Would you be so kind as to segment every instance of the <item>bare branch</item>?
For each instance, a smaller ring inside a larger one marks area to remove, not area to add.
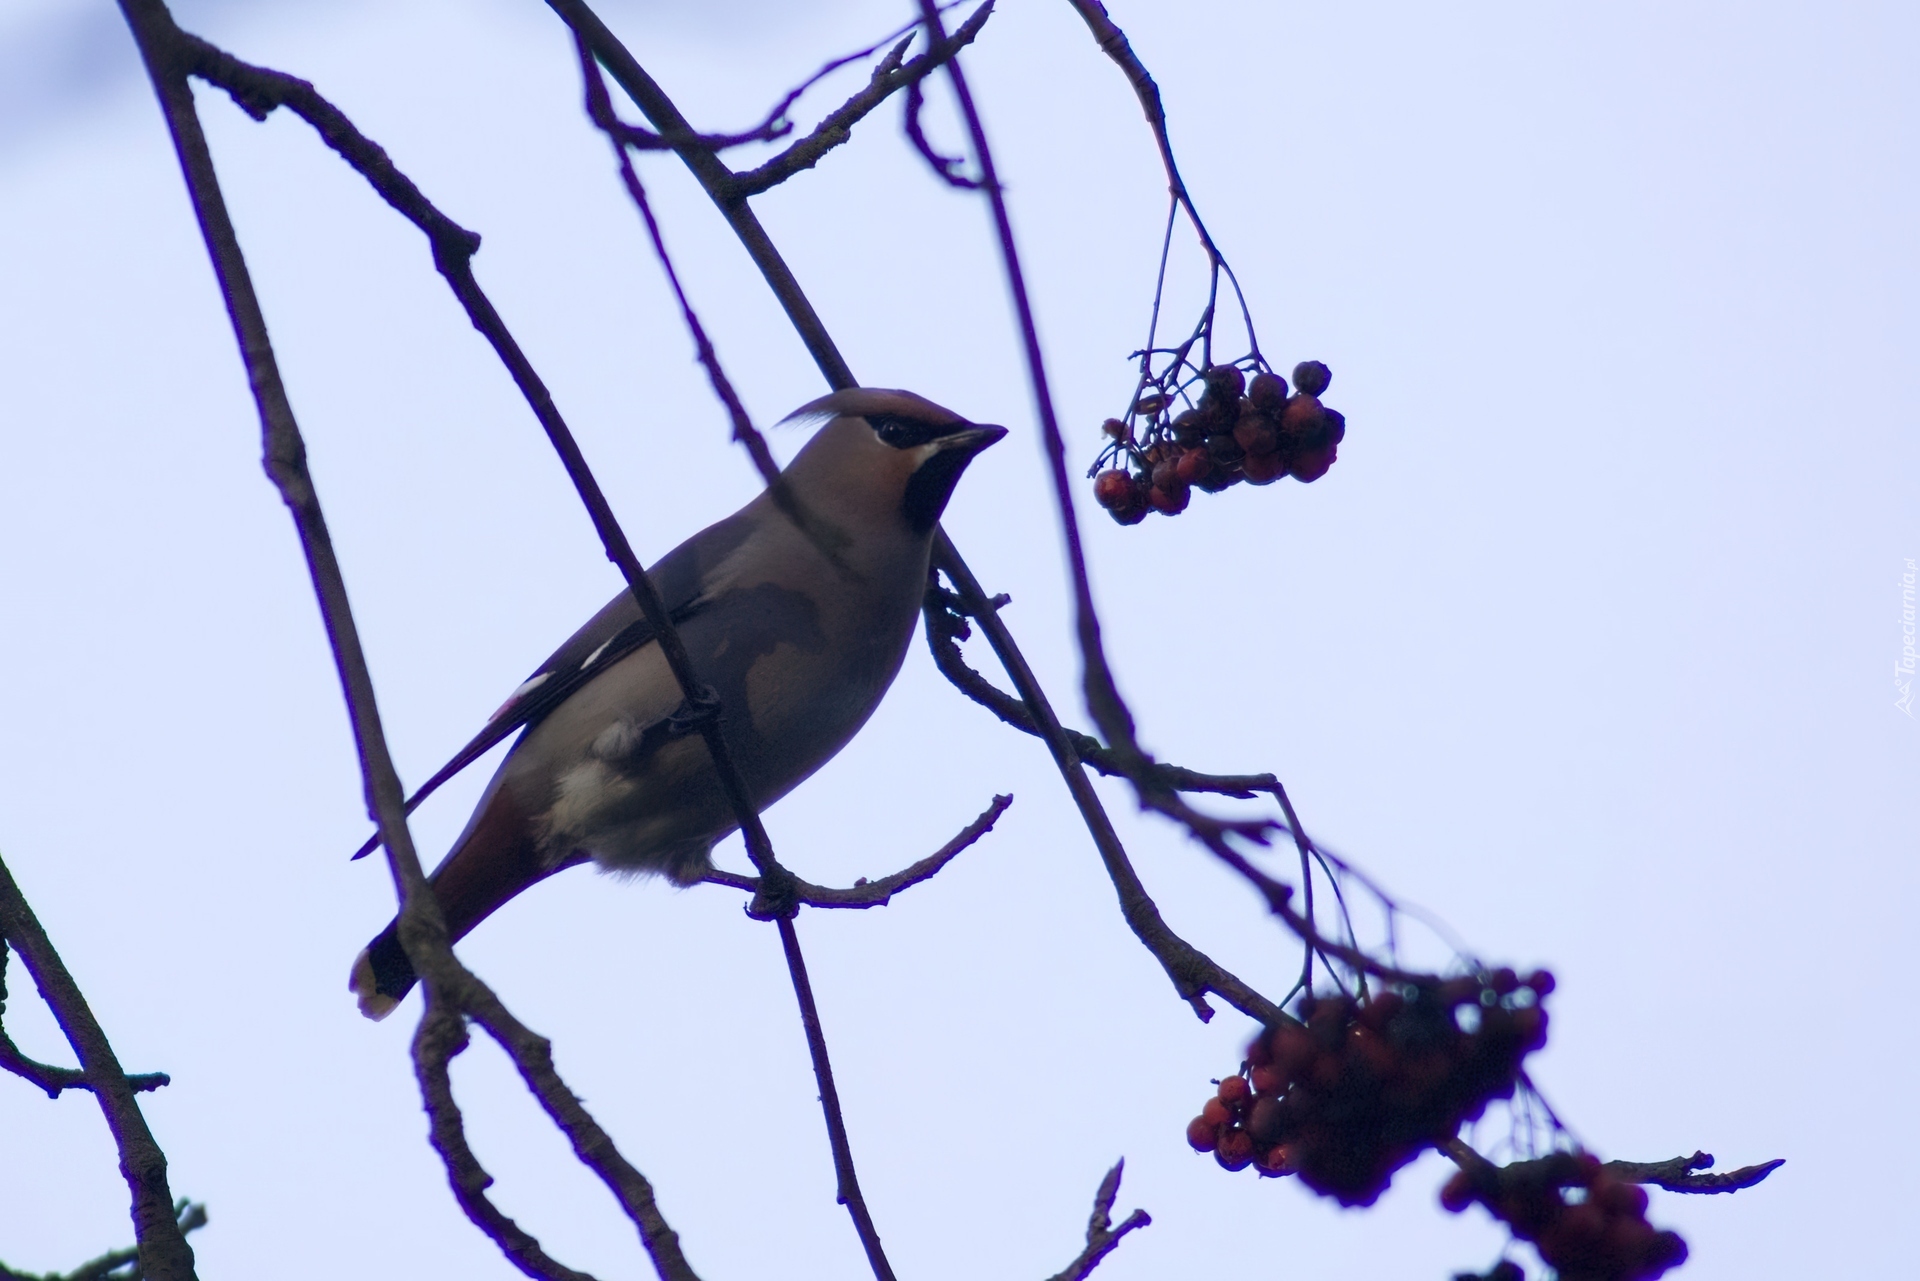
[[[1757,1185],[1785,1163],[1785,1159],[1776,1159],[1726,1172],[1702,1173],[1714,1164],[1714,1157],[1697,1150],[1692,1156],[1647,1163],[1623,1161],[1608,1161],[1601,1167],[1614,1178],[1621,1181],[1655,1185],[1676,1193],[1707,1194],[1733,1192]]]
[[[0,1068],[14,1073],[45,1091],[50,1098],[56,1098],[65,1089],[93,1090],[93,1085],[82,1070],[45,1064],[31,1058],[20,1051],[5,1030],[3,1021],[8,994],[5,978],[10,949],[4,934],[0,934]],[[126,1081],[135,1092],[151,1091],[171,1083],[167,1073],[128,1074]]]
[[[20,1272],[0,1262],[0,1281],[140,1281],[144,1274],[139,1266],[139,1252],[137,1247],[110,1251],[66,1273],[29,1274]],[[183,1236],[207,1225],[208,1217],[205,1205],[182,1198],[174,1206],[176,1222]]]
[[[413,1048],[416,1075],[429,1121],[429,1140],[445,1166],[454,1195],[464,1214],[494,1242],[506,1258],[527,1275],[547,1281],[594,1281],[591,1275],[569,1268],[547,1255],[537,1240],[491,1202],[484,1190],[494,1182],[475,1157],[465,1137],[462,1113],[453,1096],[448,1065],[470,1043],[463,1018],[436,1001],[428,1007],[416,1031]]]
[[[961,852],[976,842],[993,827],[998,818],[1013,801],[1012,795],[997,795],[986,810],[937,851],[900,871],[873,881],[862,878],[853,887],[842,889],[818,886],[796,877],[794,884],[795,899],[799,904],[821,908],[845,908],[862,909],[887,905],[893,896],[902,890],[932,878]],[[759,879],[715,869],[704,878],[704,882],[754,892],[759,888]]]
[[[904,64],[899,61],[911,37],[901,41],[875,69],[868,85],[823,119],[810,134],[758,167],[733,175],[726,199],[737,202],[762,192],[817,164],[828,152],[850,140],[852,127],[901,88],[909,88],[911,102],[917,99],[923,79],[944,64],[975,39],[993,10],[993,0],[987,0],[949,38]]]
[[[1616,1181],[1654,1185],[1676,1193],[1709,1194],[1734,1192],[1757,1185],[1786,1162],[1781,1158],[1723,1173],[1698,1173],[1714,1165],[1714,1157],[1698,1150],[1694,1154],[1657,1162],[1607,1161],[1599,1168]],[[1437,1147],[1462,1169],[1492,1187],[1537,1178],[1539,1170],[1552,1168],[1544,1163],[1563,1160],[1563,1154],[1500,1165],[1493,1163],[1456,1136]]]
[[[393,204],[429,233],[437,262],[478,327],[492,340],[578,478],[585,466],[542,385],[472,277],[468,261],[479,240],[440,215],[372,142],[302,81],[242,64],[178,29],[162,0],[124,0],[122,5],[155,85],[246,366],[262,425],[268,473],[292,513],[313,580],[353,728],[370,812],[375,816],[400,898],[399,936],[408,958],[426,986],[427,1008],[416,1043],[416,1069],[432,1121],[432,1134],[463,1208],[530,1276],[584,1278],[538,1252],[538,1245],[484,1201],[485,1175],[466,1149],[445,1063],[465,1043],[461,1012],[481,1014],[552,1114],[555,1093],[566,1094],[547,1058],[531,1052],[490,992],[454,958],[437,901],[428,887],[407,828],[401,787],[384,736],[367,665],[320,503],[306,466],[304,443],[281,380],[261,310],[216,175],[187,81],[188,74],[227,75],[244,107],[253,88],[264,84],[311,122]],[[637,1198],[605,1134],[579,1110],[568,1136],[605,1158],[595,1167],[638,1228],[662,1281],[690,1281],[695,1276],[647,1195]],[[587,475],[589,510],[610,525],[613,518]],[[639,570],[628,549],[623,569]],[[652,593],[642,572],[637,591]],[[255,98],[256,116],[271,109]],[[668,624],[662,641],[677,640]]]
[[[1206,998],[1210,992],[1264,1024],[1286,1017],[1273,1003],[1168,928],[1134,870],[1113,826],[1019,647],[998,616],[996,607],[943,531],[936,532],[934,563],[949,578],[968,611],[978,622],[1041,730],[1114,884],[1126,922],[1167,971],[1177,993],[1205,1020],[1214,1013]],[[678,153],[740,239],[831,387],[842,390],[858,382],[792,273],[746,202],[728,200],[730,172],[714,153],[681,147]],[[657,129],[667,132],[690,128],[678,108],[584,0],[547,0],[549,6],[587,43],[599,61]]]
[[[1067,1268],[1054,1275],[1049,1281],[1083,1281],[1128,1233],[1151,1224],[1151,1217],[1144,1209],[1136,1209],[1115,1228],[1111,1223],[1110,1215],[1121,1181],[1124,1163],[1122,1158],[1105,1175],[1096,1193],[1093,1210],[1087,1228],[1085,1249]]]
[[[194,1281],[194,1256],[180,1225],[168,1183],[166,1157],[148,1127],[135,1096],[135,1090],[87,1002],[4,863],[0,859],[0,937],[17,951],[80,1062],[79,1082],[95,1094],[118,1150],[121,1170],[129,1188],[140,1268],[151,1281]]]

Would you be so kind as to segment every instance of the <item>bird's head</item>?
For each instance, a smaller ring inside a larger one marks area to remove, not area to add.
[[[967,465],[976,455],[1008,434],[1003,426],[976,424],[913,393],[897,390],[858,388],[836,392],[802,407],[791,418],[829,418],[784,472],[808,505],[816,504],[825,518],[902,519],[918,535],[928,535],[937,523]]]

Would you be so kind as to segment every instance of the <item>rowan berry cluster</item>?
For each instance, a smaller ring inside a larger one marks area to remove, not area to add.
[[[1350,1206],[1368,1206],[1386,1189],[1394,1173],[1428,1147],[1452,1137],[1463,1122],[1479,1118],[1490,1100],[1512,1096],[1523,1056],[1545,1045],[1547,1020],[1540,1002],[1553,988],[1553,976],[1541,970],[1523,980],[1504,967],[1487,975],[1392,989],[1361,1003],[1345,996],[1302,999],[1300,1022],[1289,1021],[1262,1033],[1248,1049],[1248,1075],[1228,1077],[1188,1129],[1189,1143],[1231,1171],[1253,1166],[1264,1175],[1298,1174],[1312,1189]]]
[[[1442,1188],[1441,1203],[1455,1214],[1477,1201],[1508,1225],[1514,1236],[1532,1242],[1544,1262],[1555,1269],[1561,1281],[1650,1281],[1683,1262],[1688,1253],[1685,1241],[1672,1231],[1656,1230],[1645,1217],[1649,1197],[1641,1186],[1610,1177],[1597,1159],[1587,1154],[1557,1153],[1540,1160],[1477,1173],[1462,1169]],[[1577,1199],[1568,1201],[1567,1191],[1575,1191]]]
[[[1235,365],[1216,365],[1204,371],[1204,390],[1193,407],[1172,416],[1173,395],[1158,393],[1140,397],[1134,410],[1148,422],[1140,438],[1120,419],[1108,419],[1103,428],[1112,441],[1106,452],[1117,465],[1098,473],[1094,486],[1095,498],[1120,524],[1136,524],[1154,510],[1171,516],[1185,509],[1195,488],[1214,493],[1241,482],[1265,486],[1289,474],[1304,483],[1319,479],[1331,467],[1345,433],[1344,416],[1320,403],[1331,376],[1323,362],[1307,361],[1295,366],[1293,395],[1285,379],[1266,369],[1257,370],[1250,379]]]

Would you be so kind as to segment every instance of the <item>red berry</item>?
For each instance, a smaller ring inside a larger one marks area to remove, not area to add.
[[[1251,1096],[1252,1091],[1246,1078],[1238,1075],[1234,1075],[1223,1079],[1218,1086],[1217,1096],[1221,1101],[1231,1107],[1242,1102]]]
[[[1245,377],[1238,368],[1230,365],[1220,365],[1208,369],[1205,374],[1207,389],[1217,398],[1226,402],[1238,401],[1245,389]]]
[[[1284,379],[1268,371],[1258,372],[1250,381],[1247,390],[1248,399],[1262,411],[1279,412],[1287,396],[1287,385]]]
[[[1492,972],[1487,982],[1497,994],[1504,996],[1510,994],[1519,988],[1519,980],[1515,971],[1508,967],[1499,967]]]
[[[1144,520],[1151,509],[1143,502],[1120,509],[1110,510],[1110,514],[1116,522],[1124,526],[1129,526],[1137,524]]]
[[[1288,1127],[1286,1106],[1277,1098],[1270,1095],[1256,1098],[1248,1116],[1247,1130],[1259,1143],[1272,1144],[1283,1138]]]
[[[1095,500],[1109,510],[1118,510],[1132,504],[1135,500],[1135,487],[1132,476],[1124,470],[1111,469],[1102,472],[1095,478],[1094,489]]]
[[[1264,1096],[1277,1095],[1286,1088],[1288,1078],[1278,1067],[1270,1063],[1254,1066],[1251,1073],[1251,1083],[1255,1093]]]
[[[1252,1161],[1255,1142],[1244,1130],[1234,1129],[1221,1136],[1216,1152],[1216,1158],[1222,1166],[1230,1170],[1240,1170]]]
[[[1605,1216],[1599,1207],[1590,1202],[1586,1202],[1569,1207],[1561,1218],[1559,1227],[1570,1245],[1575,1247],[1595,1245],[1604,1235],[1607,1226]]]
[[[1551,994],[1555,989],[1557,985],[1555,977],[1549,970],[1540,969],[1533,972],[1526,980],[1525,985],[1531,989],[1537,997],[1544,997]]]
[[[1202,1110],[1201,1118],[1209,1123],[1217,1126],[1227,1124],[1231,1119],[1231,1112],[1225,1103],[1217,1097],[1207,1101]]]
[[[1210,455],[1203,446],[1189,449],[1181,455],[1176,465],[1176,477],[1183,483],[1194,484],[1208,477],[1215,468]]]
[[[1189,1124],[1186,1133],[1187,1141],[1198,1152],[1213,1151],[1218,1141],[1218,1127],[1203,1116],[1194,1118]]]
[[[1272,454],[1280,448],[1280,437],[1267,418],[1256,411],[1241,414],[1233,432],[1233,440],[1250,455]]]
[[[1473,1181],[1466,1171],[1462,1170],[1453,1174],[1444,1185],[1440,1193],[1440,1201],[1443,1208],[1452,1213],[1462,1213],[1475,1199]]]
[[[1343,414],[1330,408],[1323,407],[1323,415],[1327,424],[1327,440],[1331,443],[1336,445],[1342,442],[1346,433],[1346,421]]]
[[[1330,444],[1317,449],[1303,452],[1294,456],[1290,469],[1292,476],[1304,483],[1310,483],[1325,475],[1337,458],[1337,448]]]
[[[1294,1172],[1293,1154],[1290,1145],[1277,1145],[1255,1156],[1255,1165],[1262,1174],[1271,1177],[1280,1177]]]
[[[1651,1269],[1665,1270],[1683,1264],[1688,1256],[1688,1249],[1683,1239],[1672,1231],[1658,1231],[1644,1254],[1645,1266]],[[1647,1275],[1659,1275],[1656,1271]]]
[[[1214,462],[1222,466],[1232,466],[1240,461],[1245,452],[1230,432],[1222,433],[1217,432],[1206,437],[1206,446]]]
[[[1190,500],[1191,491],[1188,485],[1172,478],[1171,486],[1164,488],[1157,483],[1150,489],[1147,496],[1149,504],[1155,509],[1167,515],[1177,514],[1186,508]]]
[[[1126,440],[1129,434],[1125,423],[1118,419],[1110,418],[1103,422],[1102,427],[1103,432],[1112,438],[1118,440]]]
[[[1248,482],[1257,485],[1270,484],[1288,473],[1290,462],[1288,455],[1272,452],[1260,454],[1250,453],[1242,460],[1241,470]]]
[[[1644,1215],[1649,1203],[1648,1194],[1640,1185],[1621,1181],[1604,1175],[1590,1186],[1589,1196],[1597,1201],[1608,1213],[1636,1217]]]
[[[1330,383],[1331,373],[1324,363],[1317,361],[1304,361],[1295,366],[1293,373],[1293,382],[1301,392],[1316,397],[1323,393]]]
[[[1208,423],[1207,418],[1196,410],[1188,409],[1173,419],[1171,427],[1175,440],[1183,446],[1192,446],[1201,443],[1204,439]]]
[[[1322,407],[1317,399],[1311,395],[1300,393],[1288,399],[1280,415],[1280,429],[1288,438],[1308,443],[1314,443],[1325,429],[1326,421]]]

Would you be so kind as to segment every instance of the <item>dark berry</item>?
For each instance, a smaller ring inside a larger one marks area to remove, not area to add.
[[[1309,360],[1298,363],[1293,372],[1293,383],[1300,392],[1316,397],[1322,394],[1330,383],[1331,375],[1329,368],[1322,362]]]
[[[1193,484],[1206,478],[1215,469],[1210,455],[1204,447],[1195,447],[1188,450],[1181,455],[1176,465],[1175,472],[1177,479],[1184,483]]]
[[[1271,484],[1289,472],[1289,456],[1275,452],[1261,454],[1248,453],[1242,462],[1242,471],[1249,483],[1257,485]]]
[[[1274,373],[1263,371],[1254,376],[1249,382],[1247,392],[1248,399],[1258,408],[1268,413],[1277,413],[1283,405],[1288,393],[1286,381]]]
[[[1169,487],[1163,487],[1156,483],[1148,492],[1148,503],[1156,510],[1168,515],[1174,515],[1184,510],[1190,501],[1191,491],[1188,485],[1173,478]]]
[[[1229,364],[1210,367],[1204,375],[1208,391],[1219,400],[1230,403],[1238,401],[1245,388],[1244,374],[1237,368]]]
[[[1329,444],[1313,450],[1309,450],[1295,456],[1290,469],[1293,476],[1304,483],[1311,483],[1325,474],[1337,458],[1337,448]]]
[[[1110,510],[1119,510],[1135,502],[1136,488],[1130,474],[1124,470],[1112,469],[1100,473],[1095,479],[1094,494],[1100,505]]]

